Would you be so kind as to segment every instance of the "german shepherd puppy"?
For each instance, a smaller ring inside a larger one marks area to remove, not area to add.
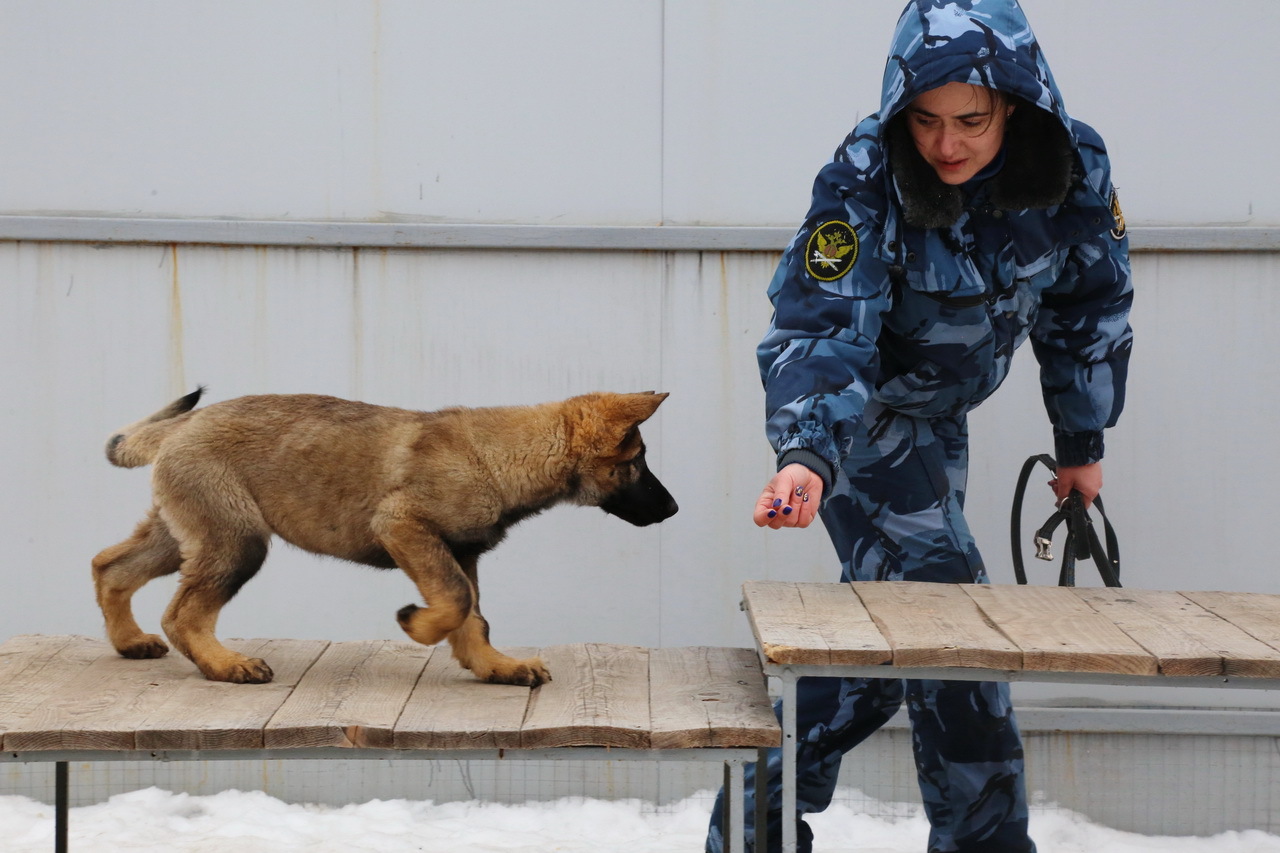
[[[417,412],[316,395],[267,395],[236,398],[195,411],[202,388],[111,436],[105,450],[110,463],[124,468],[152,464],[153,506],[130,538],[99,553],[92,562],[96,593],[111,644],[126,658],[157,658],[169,651],[161,637],[141,631],[132,613],[131,596],[150,579],[181,571],[180,586],[161,620],[167,638],[212,681],[268,683],[273,675],[268,663],[225,649],[213,633],[221,609],[260,568],[273,534],[304,550],[372,566],[404,570],[429,606],[407,605],[396,618],[409,637],[428,646],[447,638],[460,665],[487,682],[537,686],[551,679],[541,659],[516,660],[493,649],[478,603],[477,559],[500,542],[510,525],[561,502],[596,506],[638,527],[663,521],[678,511],[676,502],[647,466],[639,429],[668,395],[595,393],[535,406]]]

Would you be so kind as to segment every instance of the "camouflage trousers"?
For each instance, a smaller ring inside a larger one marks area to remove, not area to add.
[[[905,700],[912,729],[913,750],[924,807],[931,825],[928,853],[1035,853],[1028,833],[1023,751],[1006,684],[882,679],[801,678],[797,686],[797,836],[801,853],[812,850],[812,834],[802,815],[823,811],[831,802],[842,757],[891,718]],[[842,580],[902,580],[953,583],[988,582],[981,559],[962,512],[967,468],[967,434],[964,418],[920,419],[898,414],[873,403],[869,406],[821,516],[843,566]],[[781,750],[771,750],[768,761],[768,851],[781,850]],[[754,778],[758,767],[746,769],[747,846],[754,851]],[[722,853],[721,803],[718,797],[706,844],[706,853]]]

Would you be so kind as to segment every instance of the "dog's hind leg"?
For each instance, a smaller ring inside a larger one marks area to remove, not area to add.
[[[173,645],[193,662],[209,680],[242,683],[267,683],[274,675],[269,665],[261,659],[247,657],[224,647],[215,636],[216,623],[221,609],[260,568],[268,552],[268,534],[220,529],[216,531],[203,531],[199,542],[184,542],[187,553],[182,565],[180,586],[163,617],[162,626]]]
[[[481,680],[496,683],[537,686],[553,679],[540,658],[516,659],[502,653],[491,645],[488,623],[479,610],[479,591],[477,567],[478,554],[455,554],[464,573],[472,585],[474,592],[473,605],[468,617],[460,627],[448,636],[453,655],[461,666],[471,671]]]
[[[152,579],[178,571],[181,562],[178,544],[153,507],[128,540],[102,550],[91,562],[97,600],[104,616],[108,638],[118,653],[127,658],[141,659],[162,657],[169,648],[160,636],[143,632],[137,623],[132,610],[131,601],[136,591]]]

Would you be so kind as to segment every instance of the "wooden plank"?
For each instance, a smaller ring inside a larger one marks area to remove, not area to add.
[[[579,644],[542,649],[542,656],[555,679],[537,688],[532,697],[521,735],[521,746],[528,749],[579,746],[588,746],[644,749],[650,747],[649,668],[649,650],[641,647],[601,644]]]
[[[188,661],[174,654],[154,660],[129,660],[121,657],[104,641],[95,641],[85,647],[94,649],[94,657],[89,664],[70,672],[64,671],[40,704],[11,725],[5,736],[5,748],[17,751],[37,751],[67,749],[128,750],[136,748],[135,730],[138,719],[161,701],[165,685],[188,676],[194,669]]]
[[[832,583],[746,582],[743,587],[748,616],[757,641],[767,660],[776,664],[817,665],[878,665],[892,661],[890,646],[848,584]]]
[[[757,655],[750,649],[706,647],[652,649],[649,654],[649,679],[651,747],[657,749],[716,747],[771,747],[780,745],[781,735]]]
[[[1161,674],[1173,677],[1228,674],[1245,677],[1280,677],[1280,653],[1179,593],[1166,591],[1102,588],[1077,588],[1076,594],[1108,618],[1156,657]]]
[[[521,746],[521,728],[533,691],[527,687],[480,682],[470,671],[462,669],[447,650],[437,647],[413,689],[394,728],[392,746],[398,749],[515,749]],[[503,652],[513,657],[525,658],[537,655],[537,650],[529,648],[503,648]]]
[[[371,641],[333,643],[306,673],[265,727],[264,744],[267,748],[319,747],[393,747],[394,726],[429,658],[440,649],[409,642]]]
[[[987,585],[961,585],[962,589],[976,601],[983,612],[1000,630],[1023,650],[1023,670],[1039,672],[1066,672],[1153,675],[1158,673],[1158,661],[1105,616],[1086,604],[1071,588],[1050,586]]]
[[[52,661],[58,659],[61,650],[77,641],[82,644],[92,644],[94,657],[100,652],[101,641],[84,637],[33,635],[18,635],[0,643],[0,681],[8,688],[25,687],[24,677],[28,679],[28,683],[34,683],[31,673],[37,673]]]
[[[1183,595],[1272,649],[1280,650],[1280,595],[1257,593],[1199,591],[1181,593]],[[1230,675],[1261,677],[1280,677],[1280,670],[1268,659],[1250,658],[1231,649],[1224,653],[1226,672]]]
[[[76,679],[80,672],[105,655],[115,655],[114,651],[104,640],[78,636],[19,635],[8,640],[0,646],[0,702],[0,741],[10,750],[7,733],[36,710],[44,707],[65,682]]]
[[[980,609],[959,585],[936,583],[894,581],[856,583],[851,586],[892,648],[894,665],[904,667],[956,667],[998,670],[1020,670],[1024,664],[1022,650],[988,622]]]
[[[163,700],[150,706],[137,723],[136,745],[138,749],[255,749],[264,747],[264,727],[288,698],[302,677],[329,645],[325,640],[256,639],[226,641],[225,646],[248,656],[266,659],[273,669],[274,680],[266,684],[236,684],[206,681],[189,661],[177,658],[185,666],[182,673],[161,682]]]

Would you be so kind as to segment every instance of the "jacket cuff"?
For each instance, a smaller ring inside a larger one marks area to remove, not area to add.
[[[810,450],[803,448],[796,448],[786,451],[779,455],[776,470],[780,470],[790,464],[799,463],[810,469],[822,479],[824,486],[823,497],[830,495],[834,479],[834,475],[831,464],[820,455]]]
[[[1063,467],[1077,467],[1102,461],[1104,453],[1103,431],[1093,431],[1069,433],[1054,431],[1056,464]]]

